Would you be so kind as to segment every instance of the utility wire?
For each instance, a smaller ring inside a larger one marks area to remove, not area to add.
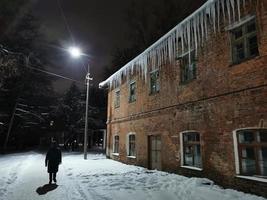
[[[85,84],[83,82],[67,77],[65,77],[65,76],[54,73],[40,69],[29,65],[24,66],[31,69],[32,69],[36,71],[42,72],[52,76],[54,76],[64,79],[76,82],[81,84]]]
[[[64,79],[71,81],[78,82],[76,83],[85,84],[82,82],[77,80],[61,75],[51,72],[44,70],[41,69],[36,67],[37,66],[34,66],[29,63],[27,64],[29,65],[23,65],[23,66],[34,70],[37,71],[48,74],[49,75],[58,77]],[[4,46],[0,45],[0,51],[2,50],[4,52],[8,54],[23,56],[25,59],[25,55],[21,54],[23,53],[12,52],[2,47]],[[43,67],[45,67],[44,65]]]

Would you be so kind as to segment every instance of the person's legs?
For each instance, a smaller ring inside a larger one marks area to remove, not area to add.
[[[53,173],[53,181],[56,183],[57,182],[56,177],[56,173]]]
[[[49,173],[49,184],[53,183],[52,182],[52,173]]]

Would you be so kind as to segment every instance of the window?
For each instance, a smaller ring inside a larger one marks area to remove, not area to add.
[[[150,73],[150,94],[155,94],[155,93],[159,92],[160,88],[159,72],[159,70],[156,70]]]
[[[128,137],[129,142],[128,147],[128,156],[136,156],[135,140],[135,134],[130,134]]]
[[[115,108],[118,108],[120,105],[120,90],[116,90],[118,91],[115,91],[115,100],[114,104]]]
[[[120,136],[116,135],[114,137],[114,142],[113,146],[114,144],[113,149],[113,153],[117,153],[118,155],[119,151],[119,137]]]
[[[249,176],[255,176],[265,178],[267,178],[267,129],[244,129],[246,130],[242,130],[236,131],[236,146],[235,150],[237,151],[235,155],[239,158],[236,158],[238,166],[237,172],[242,175]]]
[[[201,151],[200,138],[200,134],[196,132],[185,132],[180,135],[182,136],[181,139],[182,141],[181,146],[182,158],[182,164],[183,166],[187,166],[199,168],[202,168]]]
[[[232,46],[232,62],[234,63],[238,63],[242,62],[242,61],[256,56],[259,54],[258,49],[257,35],[256,24],[255,19],[254,19],[238,27],[231,30]]]
[[[129,102],[132,102],[136,101],[136,82],[131,82],[129,86]]]
[[[196,59],[195,50],[191,50],[180,56],[180,77],[181,83],[186,83],[196,78]]]

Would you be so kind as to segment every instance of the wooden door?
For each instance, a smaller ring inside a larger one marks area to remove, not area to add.
[[[161,170],[161,140],[160,136],[156,135],[158,136],[149,136],[149,141],[148,139],[149,145],[148,143],[149,151],[148,153],[149,157],[149,167],[150,169],[154,169]]]

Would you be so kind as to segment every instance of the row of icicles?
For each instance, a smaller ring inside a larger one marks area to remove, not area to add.
[[[197,54],[199,47],[207,41],[210,32],[216,33],[220,28],[221,20],[224,24],[228,23],[228,25],[241,20],[241,10],[245,8],[248,2],[251,3],[252,0],[208,0],[205,4],[184,20],[142,53],[123,67],[118,71],[103,82],[98,85],[101,87],[108,85],[110,89],[114,86],[120,85],[125,77],[128,81],[130,76],[136,71],[146,82],[148,71],[148,66],[150,66],[152,71],[169,62],[172,63],[175,61],[177,55],[177,51],[183,54],[189,51],[189,61],[190,59],[190,53],[194,48],[194,53]]]

